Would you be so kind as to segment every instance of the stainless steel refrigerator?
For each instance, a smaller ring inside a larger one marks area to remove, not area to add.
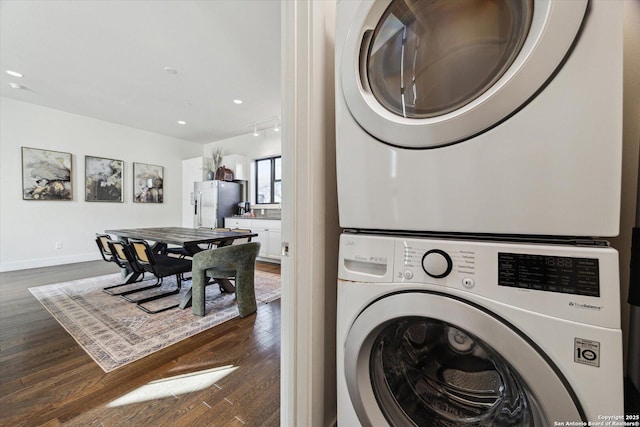
[[[242,185],[238,183],[225,181],[213,180],[213,181],[194,182],[194,228],[203,227],[215,228],[224,226],[224,218],[232,216],[236,213],[238,204],[242,199]]]

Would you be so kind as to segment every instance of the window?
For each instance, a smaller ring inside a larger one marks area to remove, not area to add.
[[[281,203],[281,156],[256,160],[255,164],[256,176],[256,204],[270,204]]]
[[[374,32],[367,60],[367,75],[372,94],[386,109],[403,117],[424,118],[439,116],[455,110],[477,98],[496,82],[511,65],[520,51],[528,34],[533,17],[534,4],[531,0],[496,2],[473,1],[463,2],[438,1],[423,2],[398,0],[392,3],[383,15]]]

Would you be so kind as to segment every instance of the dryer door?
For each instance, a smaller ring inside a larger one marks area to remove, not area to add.
[[[344,42],[338,73],[344,97],[350,112],[363,129],[381,141],[393,145],[411,148],[431,148],[463,141],[489,129],[516,112],[544,86],[569,52],[582,24],[588,0],[471,0],[459,1],[380,0],[363,2],[358,8]]]
[[[348,391],[359,420],[366,426],[481,426],[551,426],[554,420],[584,421],[585,416],[565,378],[535,343],[495,315],[467,302],[442,294],[412,291],[385,296],[367,307],[356,319],[349,331],[345,345],[344,367]]]

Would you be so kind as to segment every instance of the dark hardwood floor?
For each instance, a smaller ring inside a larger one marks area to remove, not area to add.
[[[28,291],[30,287],[110,273],[118,270],[103,261],[90,262],[14,272],[0,273],[0,426],[68,425],[73,426],[279,426],[280,417],[280,300],[258,307],[258,314],[242,319],[236,318],[109,373],[104,372]],[[223,378],[183,393],[173,377],[201,372],[232,365],[235,370]],[[108,406],[112,401],[154,381],[172,392],[170,396],[118,406]],[[280,273],[279,265],[258,262],[258,269]]]

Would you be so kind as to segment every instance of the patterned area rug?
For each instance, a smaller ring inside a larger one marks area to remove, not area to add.
[[[120,283],[120,273],[28,289],[86,351],[106,373],[238,316],[235,294],[221,293],[217,285],[206,286],[206,317],[193,316],[191,308],[183,310],[176,308],[155,314],[148,314],[121,298],[103,292],[101,288]],[[255,287],[258,306],[280,298],[280,275],[256,270]],[[152,309],[169,306],[181,301],[184,294],[191,286],[191,280],[183,282],[181,294],[163,298],[144,305]],[[175,278],[166,278],[162,288],[141,292],[136,295],[157,293],[175,288]],[[155,278],[148,282],[154,283]]]

